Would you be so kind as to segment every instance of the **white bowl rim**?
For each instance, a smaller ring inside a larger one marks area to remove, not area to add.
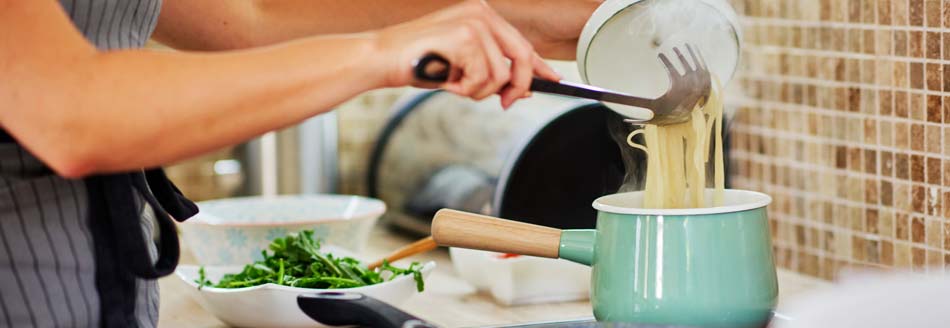
[[[285,286],[272,283],[254,286],[239,288],[219,288],[207,286],[201,287],[199,292],[204,292],[220,294],[227,294],[248,292],[260,289],[286,291],[300,293],[309,293],[331,291],[364,292],[380,288],[384,288],[388,285],[407,279],[413,279],[408,275],[395,278],[392,280],[373,285],[359,287],[340,289],[325,289],[309,288]],[[182,269],[201,268],[201,265],[187,264],[189,265],[180,265],[175,271],[176,276],[192,288],[198,288],[198,284],[192,279],[181,272]],[[421,271],[424,277],[433,271],[437,265],[435,261],[428,261],[423,264]],[[225,266],[203,266],[207,268],[240,268],[244,266],[236,266],[229,265]]]
[[[629,7],[637,4],[645,0],[608,0],[602,2],[594,11],[585,24],[580,35],[575,52],[578,70],[582,81],[589,84],[590,82],[587,75],[587,56],[590,49],[591,43],[596,35],[609,20]],[[726,0],[719,3],[727,6],[723,7],[716,3],[717,0],[698,0],[709,6],[714,10],[718,11],[733,27],[739,52],[736,54],[735,67],[729,77],[721,80],[724,86],[734,78],[741,61],[741,51],[743,44],[743,32],[737,15],[731,5]]]
[[[199,211],[195,216],[188,220],[182,222],[179,224],[185,224],[222,227],[258,227],[262,226],[273,227],[282,227],[319,224],[352,221],[356,220],[377,218],[387,211],[387,205],[381,200],[374,198],[356,195],[330,194],[295,194],[291,195],[265,196],[248,196],[217,199],[198,202]],[[259,199],[280,199],[283,198],[346,198],[351,199],[356,198],[375,206],[366,212],[355,215],[348,218],[344,217],[328,217],[324,219],[311,219],[295,221],[279,222],[272,221],[268,222],[206,222],[198,219],[202,216],[215,216],[211,214],[200,212],[200,205],[210,203]]]
[[[640,194],[644,191],[637,191],[613,194],[600,197],[593,202],[593,207],[599,211],[620,214],[667,216],[688,216],[705,215],[740,212],[760,208],[764,208],[772,202],[772,198],[768,195],[760,192],[737,189],[724,189],[724,195],[726,198],[730,194],[749,197],[752,200],[739,204],[713,207],[697,208],[667,209],[658,209],[627,207],[616,206],[607,204],[606,202],[621,197],[628,197],[633,194]],[[712,189],[706,189],[707,192]]]

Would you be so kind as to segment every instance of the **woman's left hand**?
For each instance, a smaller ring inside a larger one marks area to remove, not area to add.
[[[520,31],[533,45],[536,51],[545,58],[567,60],[573,60],[576,56],[576,46],[583,27],[593,12],[603,1],[599,0],[547,0],[543,1],[529,0],[490,0],[486,2]]]

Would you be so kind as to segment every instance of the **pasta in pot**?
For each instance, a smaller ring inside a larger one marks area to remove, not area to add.
[[[705,104],[697,104],[689,121],[678,124],[661,126],[646,124],[628,135],[626,141],[629,146],[642,150],[647,154],[647,165],[642,208],[695,208],[721,205],[724,186],[724,164],[722,138],[722,112],[721,85],[714,76],[713,87]],[[706,203],[707,164],[710,158],[710,147],[713,147],[713,189],[711,202]],[[639,144],[634,141],[636,135],[643,135],[644,144]]]

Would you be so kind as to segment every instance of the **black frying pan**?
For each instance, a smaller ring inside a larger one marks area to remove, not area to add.
[[[352,326],[386,328],[433,328],[438,327],[419,318],[398,309],[386,303],[358,293],[342,292],[323,292],[317,293],[300,294],[297,298],[298,307],[308,316],[321,324],[333,326]],[[583,327],[649,328],[672,328],[676,327],[689,328],[685,326],[654,325],[623,323],[605,323],[586,320],[579,321],[553,322],[517,325],[508,327],[528,328]]]

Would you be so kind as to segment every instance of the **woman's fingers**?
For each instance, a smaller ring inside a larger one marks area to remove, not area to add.
[[[482,38],[476,25],[455,25],[456,32],[453,38],[459,43],[451,44],[446,44],[447,48],[443,51],[451,54],[449,59],[452,65],[462,73],[457,80],[450,80],[441,87],[450,92],[475,99],[476,95],[483,90],[491,75],[490,66],[485,49],[481,44]]]
[[[537,62],[533,59],[538,57],[531,44],[521,34],[517,29],[492,10],[486,10],[483,15],[491,22],[493,35],[497,38],[505,55],[511,62],[511,81],[500,93],[502,106],[507,108],[515,101],[530,95],[529,90],[533,73],[538,68],[534,67],[539,64],[550,70],[544,62]]]
[[[535,52],[532,59],[533,61],[534,74],[542,78],[553,81],[560,81],[563,77],[547,64],[540,55]]]
[[[506,62],[502,50],[487,26],[484,22],[475,20],[471,24],[478,26],[478,33],[489,68],[489,76],[482,89],[477,92],[473,97],[475,99],[483,99],[498,92],[503,87],[508,84],[511,77],[508,64]]]
[[[501,97],[501,104],[506,108],[517,100],[528,96],[532,78],[536,76],[551,80],[559,80],[560,76],[544,62],[521,33],[485,4],[479,1],[469,1],[405,25],[401,28],[409,33],[387,33],[386,37],[394,38],[385,43],[391,48],[400,48],[401,57],[417,58],[429,52],[436,52],[446,57],[452,65],[452,73],[448,81],[439,86],[445,90],[478,100],[498,93]],[[393,79],[397,86],[406,72],[398,70]],[[410,80],[411,85],[428,86],[420,82]]]

